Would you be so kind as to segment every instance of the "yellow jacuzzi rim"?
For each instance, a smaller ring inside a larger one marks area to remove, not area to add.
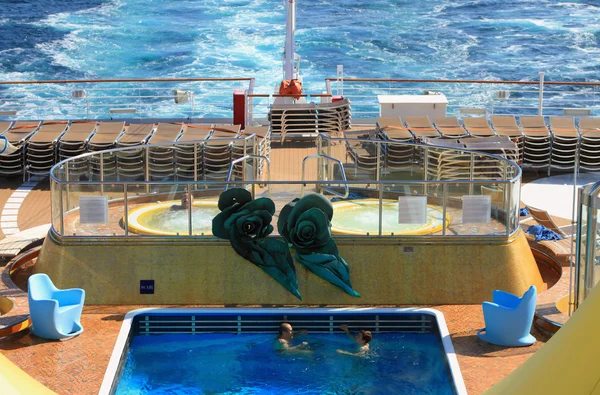
[[[397,236],[429,235],[441,231],[443,227],[443,218],[437,226],[406,231],[399,233],[382,231],[382,235],[387,236]],[[379,199],[368,198],[366,199],[359,199],[333,202],[332,204],[334,208],[334,220],[335,218],[335,212],[343,210],[346,208],[350,208],[353,203],[357,203],[359,202],[368,205],[379,205]],[[334,225],[332,220],[331,230],[332,234],[341,235],[364,236],[366,232],[356,231],[340,228]],[[397,203],[397,200],[391,199],[382,199],[383,203]],[[440,209],[435,206],[427,205],[427,207],[435,211],[442,213]],[[446,226],[448,226],[450,217],[446,213]]]
[[[156,211],[163,210],[172,206],[181,204],[181,200],[172,200],[163,202],[151,203],[131,210],[128,215],[128,229],[134,233],[146,235],[167,236],[186,236],[189,234],[181,234],[176,232],[160,231],[146,227],[139,223],[139,218],[143,215]],[[195,200],[192,205],[194,207],[218,207],[218,202],[213,200]],[[206,236],[213,236],[212,231],[207,231],[202,234]],[[196,236],[200,234],[192,234]]]

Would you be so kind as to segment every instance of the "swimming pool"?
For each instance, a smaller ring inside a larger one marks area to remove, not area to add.
[[[292,392],[303,394],[343,393],[368,393],[372,394],[405,393],[467,394],[442,314],[431,309],[363,308],[299,308],[295,309],[142,309],[131,312],[126,316],[99,394],[161,393],[180,394],[200,393],[239,394],[271,394]],[[272,346],[280,322],[290,322],[296,330],[307,329],[308,333],[293,342],[308,341],[308,353],[277,353]],[[353,351],[355,344],[338,329],[340,324],[348,324],[352,333],[363,328],[373,333],[370,353],[362,358],[338,354],[335,349]]]

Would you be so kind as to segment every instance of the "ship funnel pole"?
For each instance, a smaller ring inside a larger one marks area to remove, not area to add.
[[[284,53],[284,75],[286,80],[290,80],[295,78],[294,73],[294,67],[295,47],[294,43],[296,10],[296,5],[295,0],[288,0],[287,14],[286,27],[286,37]]]

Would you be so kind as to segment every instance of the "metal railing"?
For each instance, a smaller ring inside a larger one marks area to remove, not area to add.
[[[73,172],[72,166],[79,169],[82,162],[103,163],[102,158],[124,151],[146,149],[139,146],[87,154],[65,160],[53,167],[50,174],[52,202],[52,233],[64,241],[79,239],[107,241],[119,237],[142,239],[204,238],[209,240],[210,226],[219,195],[225,189],[233,186],[252,190],[255,196],[263,196],[271,187],[280,191],[272,196],[278,211],[298,194],[305,185],[317,192],[335,193],[342,184],[343,195],[359,194],[374,201],[378,211],[369,220],[374,230],[358,230],[358,235],[384,238],[401,236],[401,231],[388,231],[383,228],[383,208],[401,196],[422,196],[435,211],[433,215],[442,228],[422,236],[402,236],[411,238],[462,237],[482,237],[487,240],[505,240],[518,230],[520,181],[521,173],[518,166],[502,157],[481,153],[468,152],[467,156],[475,161],[483,159],[500,163],[504,171],[501,176],[451,180],[429,179],[417,170],[419,163],[399,173],[377,172],[387,177],[361,177],[345,180],[337,175],[345,165],[338,157],[337,168],[329,166],[316,173],[325,175],[316,180],[291,181],[285,180],[262,180],[257,173],[252,181],[245,176],[245,170],[232,172],[237,163],[231,163],[225,172],[208,174],[201,180],[178,179],[176,174],[152,181],[146,177],[147,171],[142,171],[141,176],[131,179],[120,178],[114,174]],[[135,211],[160,208],[164,213],[181,216],[181,227],[156,233],[145,233],[131,224],[131,216]],[[495,192],[490,196],[492,218],[487,223],[471,224],[462,220],[462,204],[464,195],[489,195],[490,190]],[[201,218],[195,218],[196,214],[204,215],[204,211],[179,205],[185,191],[193,196],[196,204],[211,206],[213,211]],[[408,143],[417,150],[429,148]],[[153,166],[149,161],[141,161],[141,166]],[[237,174],[235,180],[231,180],[231,174]],[[461,156],[466,153],[456,149]],[[336,155],[327,155],[334,159]]]
[[[70,80],[17,81],[0,81],[0,115],[10,119],[105,119],[126,118],[130,119],[155,118],[182,119],[217,118],[232,118],[232,97],[235,88],[251,93],[254,86],[254,78],[156,78],[158,79]]]
[[[447,111],[449,115],[459,115],[462,109],[481,109],[490,114],[525,115],[567,115],[577,109],[576,115],[600,115],[600,82],[565,82],[545,81],[543,71],[534,81],[443,80],[425,79],[421,80],[370,78],[329,78],[325,80],[328,94],[341,95],[351,100],[353,107],[353,118],[358,119],[370,119],[379,116],[378,95],[402,95],[409,94],[416,95],[438,93],[443,93],[448,99]]]

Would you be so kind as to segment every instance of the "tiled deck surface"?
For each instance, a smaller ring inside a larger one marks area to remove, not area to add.
[[[85,329],[83,334],[67,341],[48,341],[38,338],[26,331],[0,340],[0,352],[36,379],[59,394],[96,394],[99,389],[124,316],[129,311],[144,306],[86,306],[81,322]],[[491,345],[478,339],[475,333],[484,325],[480,305],[449,305],[447,306],[432,306],[444,314],[452,339],[467,389],[470,394],[480,394],[507,375],[528,358],[547,340],[546,336],[534,330],[533,333],[540,341],[530,347],[522,348],[507,348]]]

